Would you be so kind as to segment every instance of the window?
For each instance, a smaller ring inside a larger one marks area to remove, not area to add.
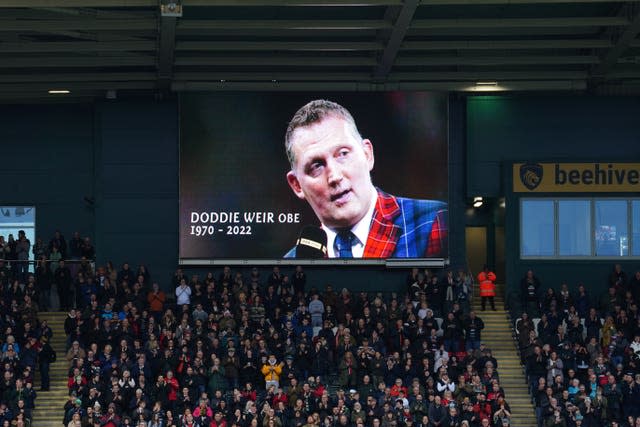
[[[554,202],[551,200],[522,200],[521,254],[524,256],[554,256]]]
[[[628,256],[628,228],[627,211],[628,203],[624,200],[595,200],[595,234],[594,239],[596,256]]]
[[[591,217],[590,202],[587,200],[560,200],[558,203],[558,238],[559,256],[587,256],[591,255]]]
[[[574,198],[541,198],[529,199],[521,198],[520,253],[522,258],[550,257],[564,258],[640,256],[640,199],[625,199],[603,198],[594,199]]]
[[[635,199],[632,203],[632,221],[631,219],[632,227],[632,234],[631,247],[632,249],[631,254],[635,256],[640,256],[640,201]]]
[[[25,236],[30,242],[28,256],[29,261],[33,261],[33,245],[35,242],[35,207],[31,206],[0,206],[0,236],[4,237],[5,242],[9,241],[10,234],[14,239],[18,240],[18,232],[21,230],[25,232]],[[30,263],[28,271],[33,272],[35,268]]]

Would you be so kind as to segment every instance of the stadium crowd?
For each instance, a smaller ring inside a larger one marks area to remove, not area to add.
[[[640,293],[640,271],[629,278],[618,263],[614,268],[602,293],[592,297],[582,283],[572,293],[567,283],[562,283],[559,289],[544,287],[532,270],[527,271],[520,284],[523,311],[516,323],[521,356],[526,368],[530,388],[535,404],[538,427],[595,427],[640,426],[640,316],[637,303]]]
[[[74,235],[74,243],[87,252],[69,249],[58,231],[48,244],[36,243],[39,259],[33,274],[17,266],[18,258],[0,260],[0,298],[3,377],[0,393],[0,419],[3,425],[28,426],[36,398],[33,379],[39,367],[42,390],[48,390],[48,366],[57,356],[48,342],[53,334],[46,321],[38,318],[38,301],[44,309],[53,308],[51,288],[58,290],[60,309],[66,311],[67,353],[69,398],[65,406],[64,426],[227,427],[505,427],[511,423],[511,412],[500,384],[497,361],[482,343],[483,320],[471,310],[472,280],[464,271],[410,271],[403,294],[336,291],[330,283],[320,290],[307,286],[306,272],[299,266],[288,276],[275,267],[267,273],[254,268],[246,275],[227,266],[219,272],[188,276],[178,268],[168,286],[161,287],[144,266],[134,269],[127,263],[116,269],[112,263],[94,268],[91,242]],[[640,288],[640,272],[630,278],[616,265],[606,291],[595,299],[580,285],[574,294],[566,284],[546,290],[530,270],[521,281],[523,314],[515,326],[540,427],[640,426],[640,319],[636,302]],[[65,259],[74,257],[76,261],[69,266]]]
[[[175,271],[170,293],[165,293],[145,269],[134,270],[126,263],[119,269],[97,267],[95,274],[81,271],[73,286],[76,306],[69,310],[64,329],[68,337],[69,399],[65,406],[65,426],[190,426],[225,427],[372,426],[379,427],[502,426],[509,423],[510,411],[499,384],[496,359],[481,344],[482,319],[470,310],[471,280],[464,272],[447,271],[440,275],[414,269],[407,278],[407,295],[352,294],[346,287],[337,292],[329,284],[321,291],[306,286],[306,273],[300,266],[290,275],[283,275],[276,266],[265,277],[255,267],[246,277],[226,266],[218,275],[188,276],[181,270]]]

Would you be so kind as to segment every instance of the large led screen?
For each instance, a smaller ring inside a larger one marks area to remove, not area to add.
[[[180,261],[184,263],[210,262],[218,260],[276,260],[286,258],[314,259],[318,258],[338,259],[448,258],[447,94],[423,92],[337,93],[184,93],[180,103]]]

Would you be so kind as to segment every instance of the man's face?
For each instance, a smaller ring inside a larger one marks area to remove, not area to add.
[[[293,134],[291,147],[296,160],[292,170],[287,175],[288,183],[299,198],[307,200],[317,216],[324,225],[334,228],[351,227],[363,218],[370,206],[373,188],[369,174],[374,164],[373,147],[369,140],[359,140],[348,122],[337,116],[328,116],[321,121],[305,127],[297,128]]]

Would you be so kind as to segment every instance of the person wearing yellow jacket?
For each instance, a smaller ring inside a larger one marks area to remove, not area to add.
[[[495,295],[495,283],[496,277],[495,273],[491,271],[487,265],[485,264],[482,272],[479,273],[477,277],[479,285],[481,300],[482,311],[485,311],[486,305],[486,301],[489,300],[491,304],[492,310],[496,310],[494,299]]]
[[[264,376],[266,385],[266,389],[269,390],[273,385],[277,390],[279,387],[279,379],[282,372],[283,363],[277,363],[275,355],[271,354],[268,359],[266,364],[262,365],[261,372]]]

